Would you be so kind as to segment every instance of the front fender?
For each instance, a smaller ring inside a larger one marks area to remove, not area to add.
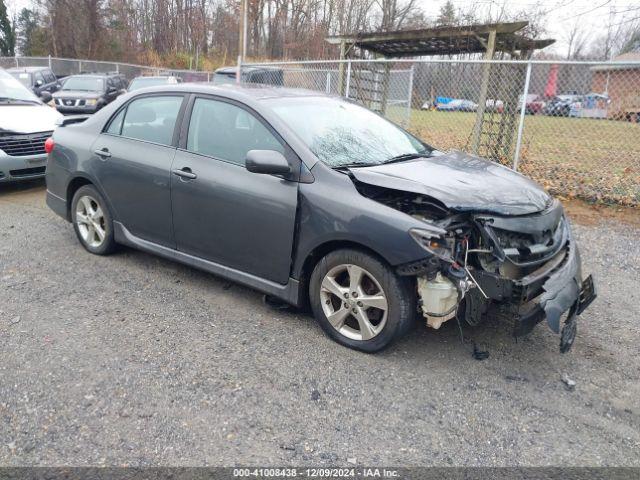
[[[392,266],[413,262],[429,256],[408,233],[410,229],[424,227],[424,223],[406,214],[360,195],[350,178],[346,175],[314,169],[316,180],[312,184],[300,184],[299,195],[296,247],[292,272],[294,278],[299,278],[305,261],[312,252],[320,246],[329,242],[342,241],[359,244],[375,252]]]

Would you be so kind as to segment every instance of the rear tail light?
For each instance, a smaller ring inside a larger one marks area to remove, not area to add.
[[[44,148],[46,153],[49,154],[53,151],[55,144],[52,137],[48,137],[44,144]]]

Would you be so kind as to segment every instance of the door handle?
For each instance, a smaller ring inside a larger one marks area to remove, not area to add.
[[[111,157],[111,153],[107,150],[109,149],[103,148],[105,149],[98,149],[93,152],[104,159]]]
[[[197,175],[191,171],[191,169],[187,167],[185,167],[181,169],[176,169],[171,172],[177,176],[188,179],[193,179],[197,178]]]

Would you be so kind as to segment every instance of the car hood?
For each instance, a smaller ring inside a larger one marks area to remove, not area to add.
[[[70,90],[66,90],[64,91],[59,91],[53,94],[53,98],[63,98],[84,99],[91,99],[101,97],[99,92],[76,91]]]
[[[32,133],[49,131],[53,131],[56,127],[56,121],[63,116],[53,108],[46,105],[0,105],[0,132],[5,131],[11,133]]]
[[[439,201],[451,210],[464,211],[490,212],[500,215],[521,215],[534,213],[545,209],[552,199],[537,183],[512,170],[493,162],[460,152],[452,152],[447,154],[378,166],[350,168],[350,172],[357,181],[375,186],[427,195]]]

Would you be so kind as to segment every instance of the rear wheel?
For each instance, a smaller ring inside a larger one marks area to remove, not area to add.
[[[91,185],[85,185],[78,189],[73,198],[71,208],[72,220],[75,232],[80,242],[87,251],[99,255],[106,255],[114,251],[116,246],[113,234],[113,225],[112,218],[105,201],[98,191]]]
[[[310,283],[310,296],[312,309],[317,320],[325,332],[340,344],[366,352],[374,352],[384,348],[400,335],[408,330],[415,318],[416,298],[412,283],[408,278],[397,276],[390,267],[371,255],[355,250],[344,250],[332,252],[319,261],[313,272]]]

